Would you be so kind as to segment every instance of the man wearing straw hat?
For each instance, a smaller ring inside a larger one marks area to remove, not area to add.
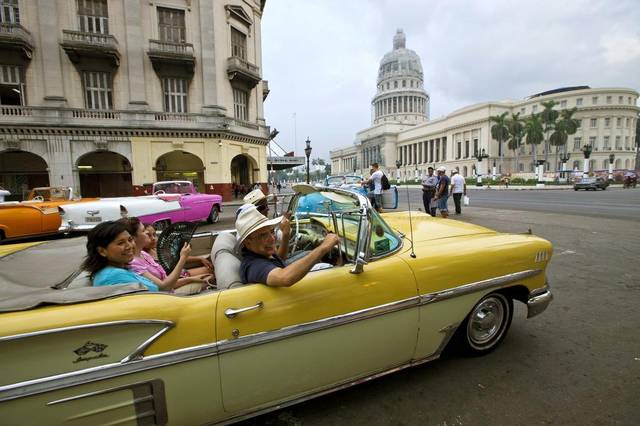
[[[327,254],[339,243],[339,237],[332,233],[328,234],[320,245],[303,257],[287,265],[284,260],[288,249],[288,237],[290,233],[288,221],[281,223],[282,217],[269,219],[260,213],[255,205],[247,204],[239,210],[236,220],[236,227],[238,234],[238,244],[241,248],[243,257],[240,269],[240,276],[243,283],[261,283],[276,287],[290,287],[301,279]],[[280,223],[283,228],[283,243],[276,249],[275,227]]]

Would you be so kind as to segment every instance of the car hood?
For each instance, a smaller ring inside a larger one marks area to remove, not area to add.
[[[435,218],[422,212],[411,212],[411,221],[413,225],[413,238],[414,242],[423,242],[456,237],[476,235],[484,234],[489,235],[494,235],[498,233],[491,229],[472,224],[451,219],[447,219]],[[381,215],[390,227],[403,233],[410,237],[409,212],[395,212],[393,213],[385,213]]]

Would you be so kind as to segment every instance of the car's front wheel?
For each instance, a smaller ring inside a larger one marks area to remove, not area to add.
[[[461,326],[458,330],[458,338],[463,350],[470,355],[479,356],[490,352],[496,348],[504,339],[511,324],[513,313],[513,303],[512,299],[500,293],[491,293],[480,300],[473,308]]]
[[[207,222],[211,224],[218,222],[219,218],[219,208],[217,205],[213,205],[211,209],[210,213],[208,217]]]

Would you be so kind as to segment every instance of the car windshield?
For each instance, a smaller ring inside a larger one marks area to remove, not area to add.
[[[34,199],[36,197],[42,197],[45,201],[62,200],[69,200],[71,197],[71,188],[61,188],[53,187],[51,188],[36,188],[32,190],[30,195],[30,199]]]
[[[596,179],[594,178],[584,178],[580,181],[583,183],[591,183],[596,182]]]
[[[338,186],[344,184],[350,185],[357,184],[363,179],[358,176],[332,176],[327,178],[327,186]]]
[[[164,191],[165,193],[178,194],[184,194],[192,192],[192,184],[189,182],[169,182],[167,183],[157,183],[154,187],[154,191]]]

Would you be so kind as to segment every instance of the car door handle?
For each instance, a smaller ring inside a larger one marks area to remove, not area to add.
[[[238,314],[257,309],[262,309],[263,307],[263,302],[260,301],[255,305],[247,307],[241,308],[229,308],[224,311],[225,316],[230,319],[231,319],[235,318]]]

